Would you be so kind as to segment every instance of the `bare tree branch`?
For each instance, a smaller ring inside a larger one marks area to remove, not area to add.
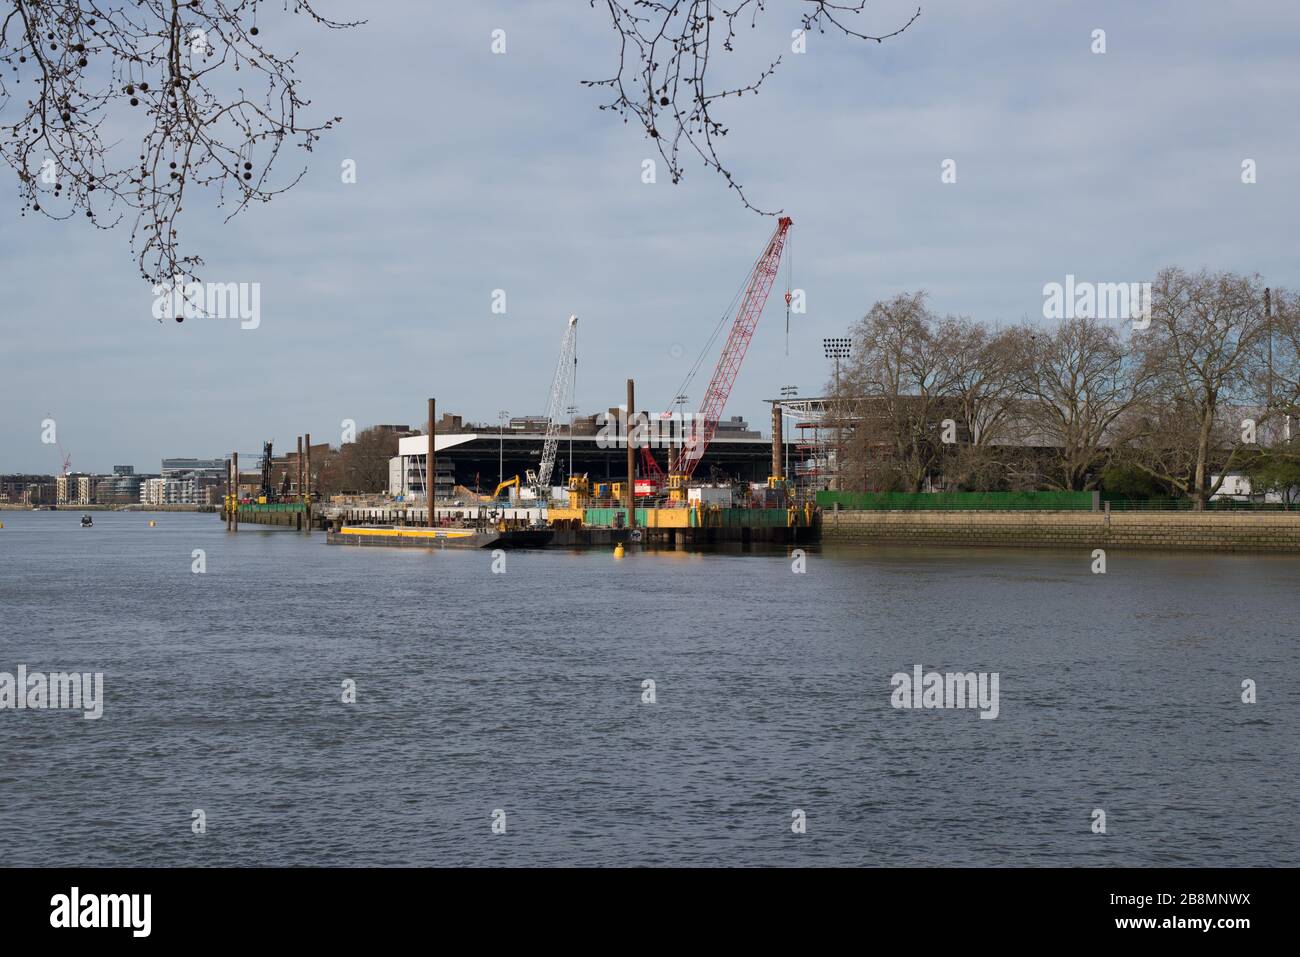
[[[778,56],[750,83],[735,87],[714,88],[707,73],[714,53],[734,51],[738,25],[754,27],[771,0],[590,0],[591,7],[604,6],[619,40],[618,70],[610,79],[583,81],[585,86],[605,88],[613,93],[613,100],[598,107],[621,115],[625,123],[634,117],[665,161],[673,184],[681,182],[683,144],[703,161],[704,165],[722,176],[748,209],[773,216],[782,210],[765,211],[753,204],[718,154],[718,142],[729,130],[714,113],[718,100],[756,93],[781,62]],[[920,17],[920,7],[905,24],[878,36],[852,28],[848,21],[865,13],[869,0],[841,3],[826,0],[799,0],[801,29],[838,32],[850,38],[880,42],[901,34]]]
[[[261,43],[257,0],[2,0],[0,26],[0,155],[17,172],[23,209],[59,220],[83,215],[99,228],[110,228],[126,217],[133,217],[132,246],[142,278],[156,284],[192,277],[204,260],[182,252],[177,226],[188,188],[215,189],[228,220],[254,202],[266,202],[295,185],[306,169],[277,180],[271,170],[288,142],[308,151],[341,117],[310,124],[300,116],[310,102],[301,96],[294,72],[295,55],[278,56]],[[365,21],[337,22],[320,15],[309,0],[281,0],[284,9],[330,29],[346,29]],[[112,135],[120,126],[146,126],[133,159]]]

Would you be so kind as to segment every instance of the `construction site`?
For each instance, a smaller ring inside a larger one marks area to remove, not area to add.
[[[565,323],[545,414],[507,430],[463,429],[457,416],[438,424],[436,399],[430,398],[424,433],[403,435],[390,465],[388,497],[381,504],[318,502],[311,488],[311,442],[309,434],[276,474],[270,443],[265,443],[260,461],[260,485],[255,496],[240,494],[238,456],[232,453],[223,517],[233,530],[240,522],[326,531],[328,543],[402,547],[613,546],[619,555],[629,544],[680,546],[759,542],[786,543],[815,541],[821,523],[814,494],[824,488],[829,455],[822,427],[824,407],[786,395],[771,403],[771,440],[766,441],[737,417],[723,421],[727,402],[777,277],[792,220],[782,217],[667,411],[657,414],[637,410],[634,379],[627,379],[627,402],[580,421],[573,419],[579,318],[571,315]],[[726,333],[698,410],[685,412],[681,402],[696,373],[707,366],[709,347]],[[785,440],[790,415],[801,437]]]

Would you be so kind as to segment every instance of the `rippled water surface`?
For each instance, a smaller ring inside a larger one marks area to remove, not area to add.
[[[0,835],[9,865],[401,864],[1298,865],[1300,558],[1111,553],[1106,575],[1092,575],[1090,553],[1001,550],[831,549],[809,554],[804,575],[782,554],[746,554],[510,552],[499,575],[488,552],[328,548],[322,536],[247,527],[230,536],[215,515],[96,513],[94,529],[80,529],[77,512],[0,512],[0,671],[103,671],[106,701],[100,721],[58,711],[0,711]],[[981,721],[976,710],[894,710],[889,677],[920,663],[927,669],[999,672],[1000,716]],[[1241,703],[1242,680],[1257,683],[1258,704]],[[1093,808],[1105,809],[1107,834],[1091,833]],[[807,834],[791,833],[793,809],[806,811]],[[191,833],[193,810],[206,812],[207,834]],[[207,574],[192,573],[193,549],[205,550]],[[356,681],[357,703],[341,703],[344,679]],[[493,810],[505,811],[506,834],[492,834]],[[655,681],[656,703],[642,704],[643,680]]]

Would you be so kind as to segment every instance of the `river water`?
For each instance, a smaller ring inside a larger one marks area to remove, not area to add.
[[[103,715],[95,721],[68,710],[0,710],[0,840],[8,865],[1300,865],[1297,630],[1300,557],[1113,553],[1099,575],[1088,552],[879,548],[809,550],[803,574],[785,553],[511,552],[495,573],[489,551],[430,552],[325,546],[322,535],[246,526],[233,536],[214,515],[96,513],[92,530],[66,512],[0,512],[0,672],[103,672]],[[893,708],[891,675],[923,670],[998,673],[997,718],[981,718],[979,709]],[[1245,680],[1254,681],[1256,704],[1242,703]]]

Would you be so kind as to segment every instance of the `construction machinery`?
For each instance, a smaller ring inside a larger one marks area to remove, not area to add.
[[[520,478],[518,474],[509,479],[505,480],[499,483],[493,493],[492,498],[495,499],[499,497],[502,491],[512,487],[517,490],[520,486]]]
[[[261,477],[258,503],[263,504],[276,501],[276,492],[272,479],[271,473],[273,453],[273,444],[270,440],[263,443],[263,450],[261,460]]]
[[[585,511],[592,503],[592,485],[586,473],[578,475],[570,475],[568,479],[568,500],[565,506],[549,505],[547,511],[547,521],[552,528],[582,528],[585,518]]]
[[[592,494],[591,484],[589,476],[585,473],[581,475],[570,475],[568,480],[569,502],[570,508],[580,509],[586,507],[590,502]]]
[[[699,409],[676,454],[669,454],[667,483],[670,500],[677,504],[686,502],[688,482],[716,433],[718,424],[778,272],[792,218],[780,217],[775,230],[748,276],[724,346]],[[642,461],[648,475],[661,479],[664,473],[644,444],[641,448]],[[682,395],[699,366],[702,356],[676,394]],[[789,304],[790,293],[787,289],[786,297]]]
[[[550,484],[558,447],[561,412],[568,404],[569,393],[576,378],[577,354],[576,350],[577,316],[572,314],[568,320],[554,377],[546,412],[547,424],[540,467],[535,479],[530,474],[530,483],[539,499],[549,498]]]

